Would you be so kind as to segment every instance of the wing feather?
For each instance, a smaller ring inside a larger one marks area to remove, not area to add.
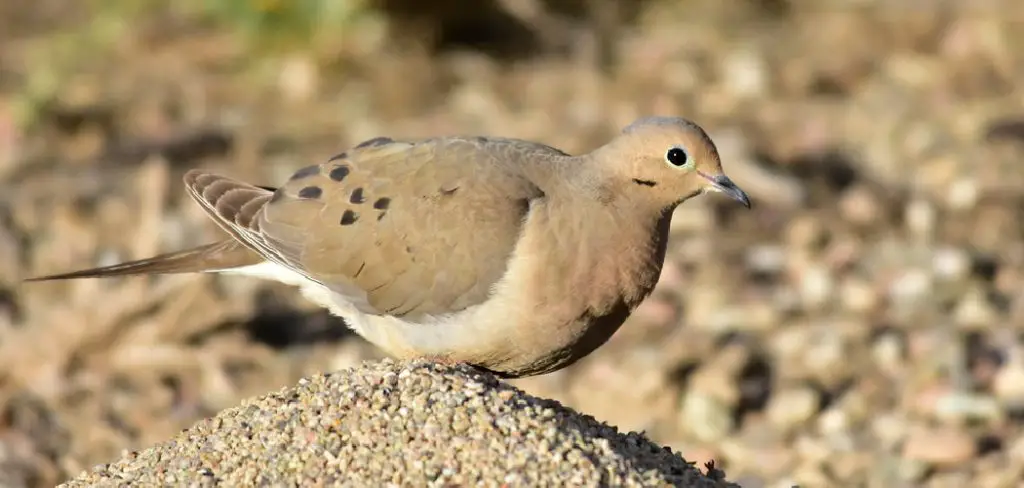
[[[401,316],[411,320],[454,312],[484,301],[503,274],[516,242],[531,199],[543,197],[541,189],[520,172],[514,161],[515,153],[504,159],[493,156],[507,141],[449,138],[407,142],[386,139],[355,148],[312,169],[305,168],[278,189],[256,218],[261,240],[305,274],[341,294],[354,289],[363,291],[370,311]]]
[[[259,221],[257,217],[273,197],[274,192],[267,189],[197,169],[188,171],[183,178],[188,192],[214,222],[239,242],[265,259],[293,270],[314,281],[318,281],[303,271],[302,267],[288,260],[278,251],[278,247],[270,244],[263,237],[258,227]]]

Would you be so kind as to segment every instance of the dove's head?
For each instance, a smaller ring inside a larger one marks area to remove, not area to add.
[[[672,207],[692,197],[708,191],[720,192],[750,208],[750,201],[746,193],[742,190],[723,172],[718,152],[714,144],[702,128],[687,119],[668,117],[651,117],[640,119],[626,127],[620,136],[606,147],[602,155],[608,157],[621,186],[625,185],[625,191],[640,200],[648,201],[662,208]]]

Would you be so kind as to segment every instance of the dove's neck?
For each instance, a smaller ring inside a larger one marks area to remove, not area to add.
[[[599,179],[594,177],[598,173],[590,155],[571,156],[551,147],[516,139],[490,140],[491,148],[504,156],[496,159],[501,164],[505,164],[510,174],[524,177],[534,184],[547,196],[558,196],[571,194],[584,195],[594,193]]]
[[[576,205],[594,204],[605,207],[597,211],[604,213],[612,212],[612,216],[624,217],[636,221],[638,216],[644,221],[642,225],[653,226],[655,214],[660,214],[662,209],[653,207],[650,202],[631,197],[637,192],[630,192],[631,188],[624,188],[620,168],[624,162],[616,158],[623,152],[615,147],[605,146],[587,154],[576,156],[567,156],[549,161],[533,170],[545,174],[539,180],[545,182],[547,187],[542,189],[551,199],[571,201]],[[644,213],[648,216],[625,215]]]
[[[552,173],[547,181],[553,182],[558,186],[545,192],[558,198],[578,199],[607,202],[609,194],[608,175],[602,173],[599,167],[599,162],[593,159],[592,155],[580,155],[582,156],[565,157],[555,161],[545,169]]]

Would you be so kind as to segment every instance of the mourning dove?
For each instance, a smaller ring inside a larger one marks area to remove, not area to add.
[[[532,376],[565,368],[605,343],[656,285],[663,264],[672,210],[683,201],[710,190],[721,192],[750,208],[749,197],[723,173],[717,149],[703,128],[683,118],[651,117],[635,121],[608,143],[585,155],[573,156],[547,145],[515,139],[484,137],[442,137],[406,142],[378,136],[320,163],[297,170],[281,188],[259,187],[201,170],[190,170],[183,178],[189,193],[231,238],[200,247],[111,266],[36,278],[30,281],[158,273],[215,272],[255,276],[298,286],[305,297],[341,317],[354,331],[392,356],[469,364],[506,377]]]

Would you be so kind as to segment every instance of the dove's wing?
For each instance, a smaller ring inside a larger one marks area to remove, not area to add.
[[[184,177],[191,193],[223,229],[267,260],[286,267],[347,297],[356,289],[373,311],[411,319],[454,312],[484,301],[504,273],[532,200],[544,194],[521,170],[516,158],[539,156],[534,151],[562,154],[546,146],[499,139],[467,138],[441,138],[406,143],[378,137],[319,165],[302,168],[274,192],[195,169]]]

